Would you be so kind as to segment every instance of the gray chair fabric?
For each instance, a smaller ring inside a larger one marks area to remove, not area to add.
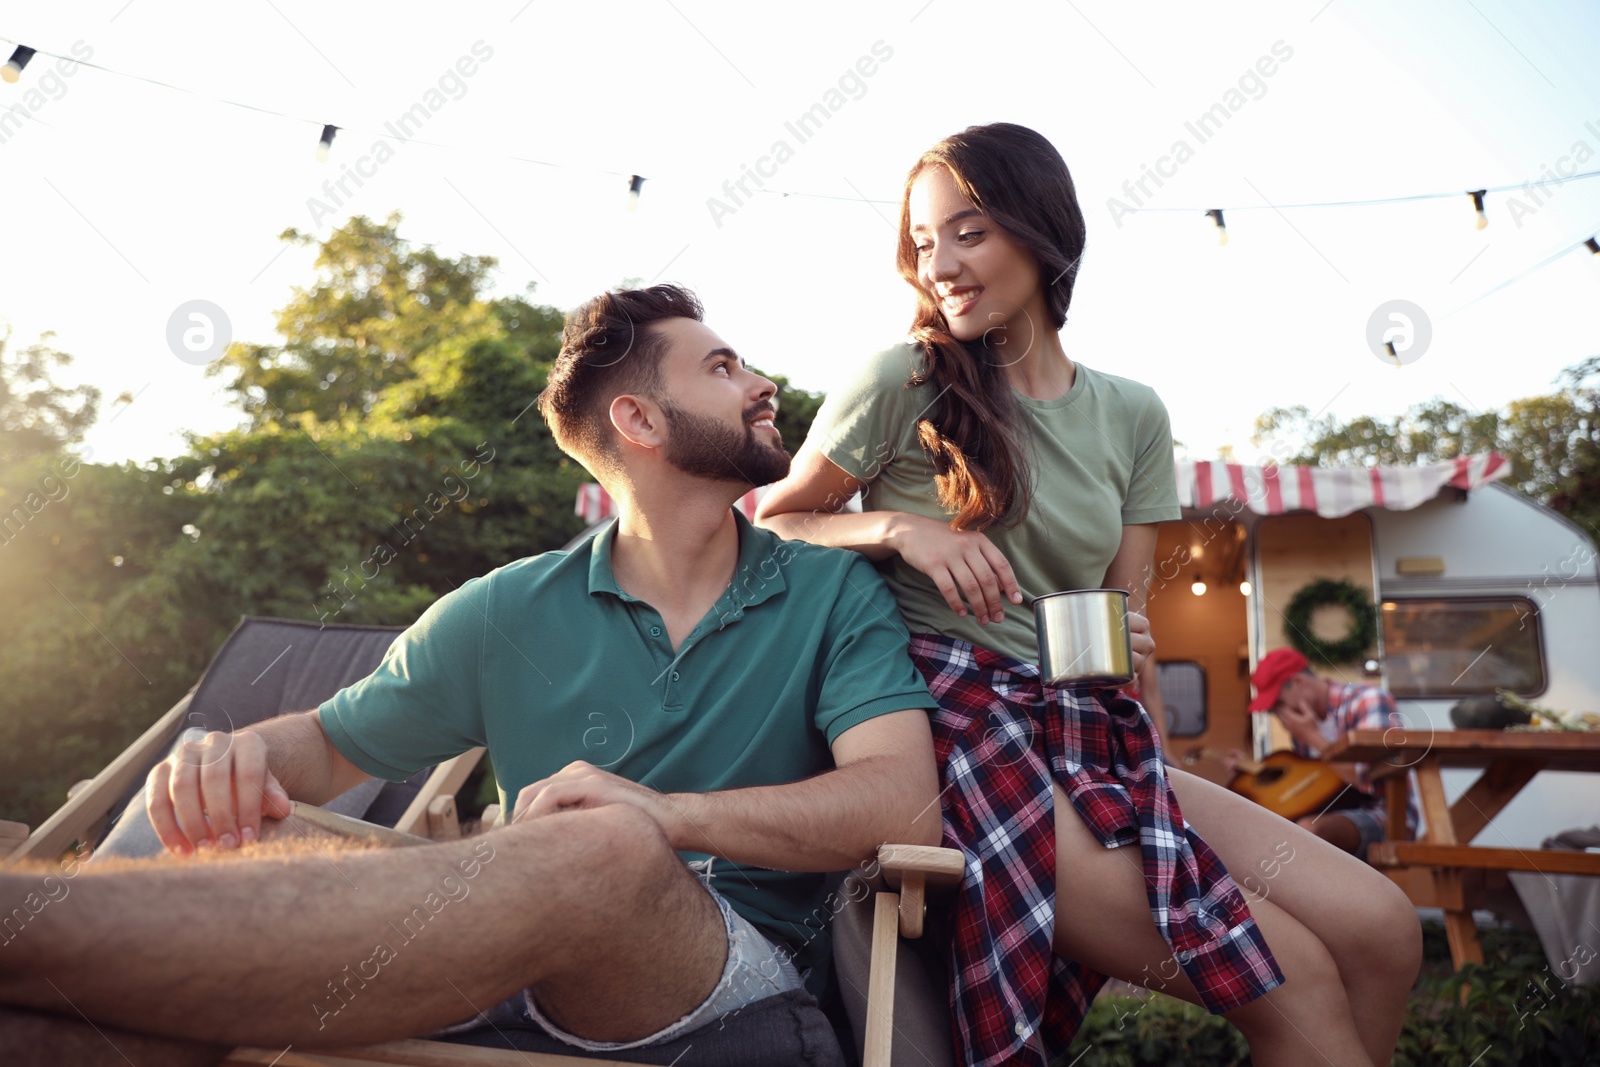
[[[286,713],[313,709],[346,686],[372,673],[402,628],[329,624],[246,616],[227,638],[188,697],[189,709],[178,736],[193,731],[229,731]],[[96,846],[96,854],[130,856],[153,855],[160,851],[143,802],[143,773],[114,808],[108,829]],[[326,806],[341,813],[391,827],[418,791],[428,772],[422,771],[404,783],[366,782]]]
[[[893,1039],[891,1059],[894,1067],[956,1067],[948,1005],[948,986],[937,948],[939,939],[931,921],[937,917],[930,906],[928,928],[918,941],[899,940],[897,949]],[[833,966],[857,1049],[864,1043],[875,903],[872,896],[854,893],[840,896],[847,902],[832,922]]]

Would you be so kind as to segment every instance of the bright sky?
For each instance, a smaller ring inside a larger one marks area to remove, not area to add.
[[[1599,351],[1600,261],[1581,248],[1489,295],[1484,294],[1600,230],[1600,178],[1488,197],[1489,228],[1477,231],[1468,191],[1600,169],[1600,6],[1579,1],[1306,0],[1200,5],[1173,2],[955,3],[950,0],[757,5],[707,0],[348,5],[281,0],[231,4],[99,0],[7,5],[0,34],[42,50],[15,85],[0,84],[0,312],[19,348],[49,329],[108,403],[89,441],[97,461],[176,454],[184,431],[214,431],[238,419],[202,369],[173,355],[167,321],[184,302],[203,298],[224,309],[236,339],[273,342],[276,309],[313,278],[310,253],[277,241],[286,226],[323,236],[352,213],[404,212],[402,235],[446,252],[496,255],[503,292],[537,282],[534,299],[566,308],[626,278],[680,281],[701,293],[711,325],[756,365],[825,391],[857,360],[901,338],[910,318],[910,292],[893,271],[893,203],[915,158],[932,141],[970,124],[1008,119],[1040,129],[1069,161],[1089,223],[1089,244],[1064,340],[1075,359],[1155,385],[1170,408],[1175,434],[1198,457],[1232,443],[1247,460],[1253,418],[1269,406],[1299,404],[1340,415],[1391,414],[1437,394],[1480,409],[1548,391],[1558,370]],[[1367,345],[1367,321],[1382,303],[1408,299],[1432,320],[1429,348],[1402,369],[1383,365]],[[75,54],[192,91],[177,92],[83,67],[63,76],[45,52]],[[1138,195],[1148,211],[1116,218],[1108,202],[1149,167],[1170,175]],[[723,186],[760,164],[766,189],[825,195],[727,199]],[[1379,207],[1288,209],[1280,205],[1443,193],[1459,196]],[[803,142],[787,125],[819,103],[835,110]],[[384,130],[419,103],[427,119],[406,144]],[[1185,126],[1219,104],[1228,119],[1203,142]],[[313,158],[321,122],[343,126],[326,164]],[[1231,243],[1221,248],[1204,209],[1226,207]],[[624,210],[629,173],[647,177],[637,212]],[[313,125],[216,103],[220,97],[312,120]],[[760,162],[786,141],[782,164]]]

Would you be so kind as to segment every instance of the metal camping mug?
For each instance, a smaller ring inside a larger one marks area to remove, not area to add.
[[[1128,591],[1117,589],[1092,589],[1055,592],[1034,599],[1041,678],[1044,685],[1075,689],[1113,688],[1128,684],[1135,677],[1128,619]]]

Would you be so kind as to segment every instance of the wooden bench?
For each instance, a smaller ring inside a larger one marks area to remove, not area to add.
[[[1417,906],[1443,908],[1454,965],[1484,962],[1471,907],[1487,872],[1528,871],[1550,874],[1600,875],[1600,854],[1552,849],[1478,846],[1470,844],[1537,774],[1545,770],[1600,772],[1600,733],[1527,731],[1394,729],[1349,731],[1323,754],[1329,761],[1368,764],[1372,778],[1386,784],[1390,839],[1370,846],[1369,861],[1402,887]],[[1404,841],[1408,772],[1414,772],[1426,826],[1422,841]],[[1482,773],[1453,804],[1447,802],[1441,775],[1445,768],[1476,768]]]

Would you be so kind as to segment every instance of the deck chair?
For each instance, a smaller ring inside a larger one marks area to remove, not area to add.
[[[31,834],[17,824],[0,825],[0,858],[56,858],[79,842],[98,847],[129,833],[127,823],[145,817],[140,791],[149,771],[187,728],[231,730],[284,713],[310,709],[375,669],[400,628],[315,623],[245,616],[190,692],[95,777],[72,788],[67,803]],[[887,845],[879,852],[881,874],[868,894],[849,894],[852,901],[834,920],[836,973],[849,1033],[838,1045],[853,1048],[862,1067],[942,1067],[952,1063],[944,977],[915,945],[921,937],[928,893],[959,883],[962,854],[948,849]],[[322,808],[298,813],[324,829],[370,837],[376,827],[394,832],[388,842],[441,840],[461,835],[455,796],[484,752],[476,748],[402,783],[364,783]],[[227,1059],[229,1064],[336,1065],[371,1063],[551,1067],[620,1062],[580,1056],[553,1042],[545,1052],[532,1034],[516,1051],[431,1040],[405,1040],[330,1053],[240,1048]],[[799,1014],[798,993],[754,1004],[720,1032],[729,1035],[723,1056],[703,1046],[682,1063],[771,1062],[761,1049],[738,1044],[758,1038],[762,1025],[810,1026],[801,1039],[823,1041],[844,1027]],[[674,1062],[684,1051],[664,1047],[663,1063]]]
[[[139,794],[148,773],[185,729],[231,730],[286,713],[314,707],[340,689],[372,672],[400,628],[335,625],[246,616],[228,637],[196,685],[139,738],[90,781],[73,786],[68,802],[30,835],[11,855],[16,858],[57,856],[77,842],[98,846],[112,824]],[[410,811],[427,776],[421,773],[408,782],[367,789],[367,804],[345,806],[344,813],[414,832],[426,821],[426,800]]]

